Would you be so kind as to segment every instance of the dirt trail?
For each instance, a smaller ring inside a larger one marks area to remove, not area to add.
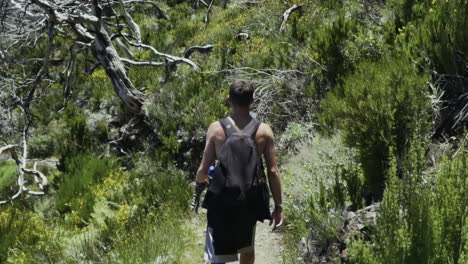
[[[281,232],[272,232],[272,227],[269,226],[269,221],[263,222],[265,223],[257,222],[255,242],[256,258],[255,264],[278,264],[282,263],[282,254],[283,250],[282,241],[282,237]],[[194,221],[197,226],[198,246],[202,252],[204,249],[206,226],[206,210],[201,209],[199,214]],[[230,264],[239,264],[239,262],[230,262]],[[199,262],[202,263],[207,263],[205,262]]]

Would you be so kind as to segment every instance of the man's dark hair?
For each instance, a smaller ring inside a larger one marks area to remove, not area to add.
[[[253,102],[253,96],[255,88],[254,87],[250,82],[243,80],[235,80],[231,85],[229,91],[229,95],[232,103],[236,105],[243,106],[247,106]]]

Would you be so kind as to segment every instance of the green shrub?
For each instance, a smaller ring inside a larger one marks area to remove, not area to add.
[[[349,263],[356,264],[376,264],[380,263],[376,258],[372,251],[372,245],[364,240],[363,238],[357,238],[359,239],[352,240],[349,245],[347,251],[348,257],[349,255],[348,261]]]
[[[68,156],[74,156],[75,153],[84,152],[92,149],[94,142],[90,130],[87,125],[86,120],[86,115],[79,109],[76,106],[72,105],[67,107],[63,115],[63,119],[65,123],[65,127],[60,139],[60,151],[62,155],[62,159]]]
[[[304,123],[289,122],[285,130],[280,136],[278,140],[278,147],[279,153],[286,155],[290,155],[297,154],[300,150],[302,146],[311,142],[313,137],[314,125],[313,123],[309,123],[303,124]]]
[[[103,178],[107,176],[114,165],[113,161],[107,158],[101,159],[96,158],[94,155],[86,154],[82,154],[69,158],[65,159],[64,164],[65,169],[62,182],[58,183],[58,188],[56,196],[56,207],[59,212],[62,213],[74,212],[77,217],[83,221],[87,221],[92,213],[96,198],[92,191],[93,186],[99,183]]]
[[[351,205],[350,210],[355,211],[363,207],[364,187],[364,177],[362,169],[360,165],[353,162],[348,162],[350,163],[345,165],[341,164],[336,168],[335,177],[335,183],[337,189],[341,181],[345,182],[346,194],[342,194],[344,200],[349,198]]]
[[[426,95],[426,83],[427,77],[418,73],[414,67],[405,59],[387,59],[379,63],[365,62],[358,65],[355,73],[345,78],[342,86],[336,88],[322,103],[323,113],[322,122],[332,127],[337,127],[343,131],[345,139],[348,144],[357,148],[363,168],[368,195],[374,199],[381,199],[385,182],[384,177],[388,162],[391,147],[395,146],[396,155],[399,159],[403,159],[408,146],[408,141],[415,133],[424,133],[428,125],[430,106],[429,100]]]
[[[106,121],[98,121],[96,124],[96,126],[93,135],[98,141],[103,142],[107,142],[109,137],[108,132],[108,125]]]
[[[324,33],[317,35],[320,36],[317,45],[312,48],[316,48],[318,53],[321,54],[321,62],[327,69],[325,74],[328,80],[333,84],[335,84],[340,76],[344,76],[346,72],[351,69],[352,65],[347,63],[346,58],[344,55],[343,50],[345,43],[350,36],[356,29],[355,21],[350,19],[345,18],[345,14],[340,14],[336,20],[330,25],[322,29]]]
[[[32,158],[38,158],[43,159],[48,158],[56,154],[58,147],[56,141],[58,140],[53,136],[55,135],[47,134],[41,134],[43,135],[39,135],[32,137],[32,139],[28,142],[29,144],[29,156]]]
[[[468,48],[466,44],[468,37],[467,27],[468,5],[465,0],[441,1],[427,0],[423,1],[393,0],[388,3],[395,15],[394,21],[389,23],[389,30],[394,36],[394,44],[409,57],[423,67],[431,70],[433,82],[442,92],[442,106],[439,113],[440,117],[436,122],[438,128],[434,134],[437,138],[446,133],[450,135],[455,133],[462,132],[466,121],[458,122],[456,117],[466,103],[459,99],[466,91],[464,83],[468,75],[467,67],[468,63]]]
[[[198,167],[201,156],[199,155],[203,149],[206,130],[210,123],[215,121],[222,117],[226,111],[225,99],[227,95],[227,90],[221,82],[219,77],[214,75],[206,75],[198,73],[189,73],[190,79],[176,78],[170,83],[155,92],[155,96],[158,98],[155,102],[148,106],[148,113],[150,122],[159,129],[157,130],[158,138],[158,148],[151,150],[157,152],[153,154],[159,161],[171,163],[176,160],[176,164],[185,169],[193,171]]]
[[[416,29],[412,29],[417,32],[417,38],[407,43],[411,51],[423,58],[428,55],[438,73],[457,74],[467,77],[468,72],[462,68],[467,65],[468,61],[466,55],[468,52],[468,46],[466,42],[468,38],[468,33],[466,29],[468,26],[468,22],[466,18],[468,15],[468,6],[467,2],[463,0],[441,1],[432,1],[426,0],[425,6],[426,15],[420,25],[416,24]],[[456,54],[465,54],[463,59],[463,55]]]
[[[369,263],[409,263],[464,263],[467,254],[466,247],[468,232],[466,226],[468,219],[468,211],[464,205],[468,202],[467,187],[466,166],[468,158],[468,153],[464,147],[453,157],[445,157],[436,173],[435,182],[431,184],[430,179],[424,172],[425,164],[425,153],[424,144],[413,141],[413,146],[409,151],[405,164],[405,173],[402,179],[398,179],[396,160],[392,159],[385,192],[377,223],[377,231],[371,242],[355,241],[350,245],[350,263],[363,263],[362,259],[373,260]]]
[[[112,170],[99,182],[90,187],[95,200],[88,227],[79,230],[71,243],[74,259],[79,262],[116,263],[146,263],[157,260],[161,263],[199,263],[186,255],[187,251],[192,252],[195,246],[195,236],[187,225],[187,221],[189,201],[192,193],[185,175],[180,171],[172,167],[162,168],[160,163],[143,157],[135,157],[135,169],[130,171]],[[79,216],[71,212],[66,214],[69,219],[77,218],[80,222]]]
[[[156,208],[175,208],[181,211],[187,211],[191,194],[190,188],[187,182],[186,175],[181,171],[171,166],[163,169],[158,162],[142,159],[137,163],[138,165],[137,170],[131,175],[129,180],[133,182],[131,192],[131,193],[127,195],[131,197],[136,195],[141,198],[139,199],[139,205],[144,210],[148,210]]]
[[[328,188],[322,183],[318,183],[319,191],[318,196],[310,196],[305,210],[307,211],[306,219],[308,228],[311,232],[310,237],[316,241],[321,248],[326,248],[333,242],[337,241],[339,229],[342,227],[344,220],[341,216],[344,204],[344,187],[340,183],[338,186],[336,181],[332,188]]]
[[[18,166],[14,163],[12,162],[0,161],[0,196],[2,200],[6,199],[10,196],[14,194],[13,193],[17,191],[17,189],[15,183],[17,179],[18,173]],[[11,189],[9,188],[13,186],[14,186],[13,190],[9,190]]]
[[[48,261],[53,262],[57,262],[64,259],[60,253],[61,249],[55,238],[54,231],[47,227],[46,220],[25,208],[20,209],[21,205],[8,204],[2,206],[0,213],[0,262],[5,263],[21,263],[44,262]]]
[[[440,263],[446,261],[450,263],[463,263],[462,259],[467,259],[468,229],[468,210],[466,206],[468,203],[468,150],[463,146],[454,158],[446,157],[443,160],[438,171],[435,186],[434,209],[431,211],[433,215],[437,216],[435,220],[435,263]]]

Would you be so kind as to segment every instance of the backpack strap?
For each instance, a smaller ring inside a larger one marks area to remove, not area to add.
[[[238,132],[238,131],[231,122],[228,118],[222,118],[224,119],[220,119],[219,121],[226,135],[226,138],[232,135],[233,133]]]
[[[255,118],[251,118],[253,119],[242,129],[242,132],[250,136],[251,137],[253,137],[257,131],[261,123],[257,120]]]

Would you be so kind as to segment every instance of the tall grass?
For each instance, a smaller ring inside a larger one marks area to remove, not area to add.
[[[147,218],[130,232],[116,238],[115,248],[110,255],[111,263],[193,263],[200,263],[201,259],[196,259],[192,258],[194,252],[197,248],[197,244],[194,238],[193,230],[186,225],[183,215],[178,212],[167,210],[167,212],[161,214],[160,216]],[[199,246],[198,250],[203,250]]]

